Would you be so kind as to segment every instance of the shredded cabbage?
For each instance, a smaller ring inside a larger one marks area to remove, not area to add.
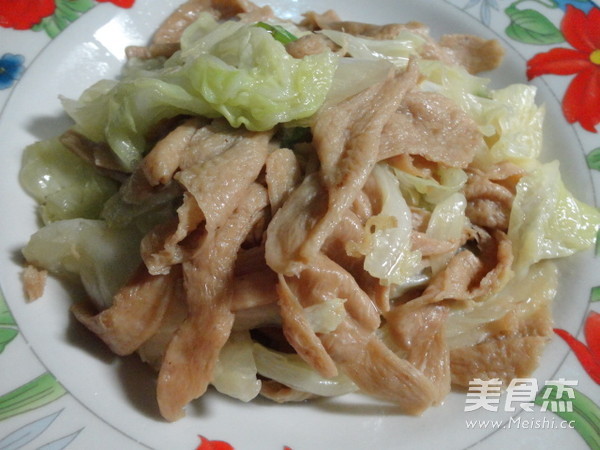
[[[465,214],[467,203],[464,194],[458,192],[451,195],[436,205],[430,217],[426,231],[426,236],[442,241],[452,241],[459,242],[462,236],[468,220]],[[435,274],[444,267],[453,255],[450,252],[445,254],[431,257],[432,274]]]
[[[336,104],[360,92],[378,82],[382,81],[389,75],[390,71],[394,66],[386,60],[374,59],[341,58],[334,76],[333,81],[325,102],[324,107]]]
[[[338,298],[332,298],[325,301],[303,309],[312,330],[316,333],[328,333],[335,330],[340,324],[346,316],[344,305],[345,300]]]
[[[279,352],[269,349],[258,343],[254,343],[253,348],[256,365],[259,374],[300,391],[322,396],[337,396],[356,391],[358,388],[347,376],[340,374],[332,378],[324,378],[317,373],[304,361],[296,354],[288,354]]]
[[[467,181],[467,175],[462,169],[439,166],[436,171],[436,177],[426,178],[421,177],[393,168],[393,173],[400,183],[400,187],[405,197],[410,204],[414,206],[429,206],[434,205],[442,201],[449,196],[461,190]]]
[[[542,147],[542,129],[544,113],[544,108],[536,106],[535,101],[536,87],[531,85],[514,84],[502,89],[492,91],[490,100],[483,101],[486,107],[482,112],[486,122],[494,126],[495,134],[490,137],[490,154],[492,162],[509,161],[518,164],[527,166],[534,160],[539,157]]]
[[[319,31],[341,47],[346,50],[348,54],[357,59],[383,59],[388,61],[399,67],[405,67],[408,63],[410,57],[418,53],[418,52],[425,42],[425,39],[417,34],[405,29],[400,32],[398,36],[392,39],[380,40],[352,35],[341,31],[333,30],[323,30]]]
[[[450,66],[438,61],[421,60],[419,68],[427,80],[421,84],[422,90],[438,92],[455,101],[459,107],[475,120],[488,143],[489,149],[477,156],[483,164],[491,164],[503,161],[508,161],[529,167],[530,161],[539,157],[542,145],[542,129],[544,109],[535,104],[536,87],[531,85],[513,84],[501,89],[495,90],[488,87],[489,79],[469,74],[465,69],[459,66]]]
[[[19,177],[21,185],[40,205],[41,220],[46,224],[59,220],[77,218],[97,219],[100,215],[104,202],[117,191],[118,185],[115,181],[101,175],[97,172],[95,168],[85,162],[62,145],[57,138],[32,144],[25,149]]]
[[[337,64],[338,57],[330,51],[297,59],[288,54],[284,46],[265,29],[241,22],[229,21],[219,24],[209,13],[204,13],[184,34],[181,43],[181,50],[166,61],[163,68],[132,71],[136,76],[126,77],[117,84],[103,82],[92,87],[77,100],[63,100],[64,109],[75,120],[78,130],[94,141],[107,141],[126,170],[131,170],[146,150],[145,136],[151,127],[162,119],[182,114],[194,114],[213,118],[223,115],[233,127],[244,126],[251,130],[267,130],[278,124],[310,116],[322,105],[330,87]]]
[[[513,203],[509,224],[508,235],[512,242],[515,255],[514,269],[518,272],[526,270],[529,266],[541,260],[568,256],[593,246],[600,223],[600,210],[576,200],[566,188],[561,179],[558,160],[543,165],[521,179],[517,185],[517,193]]]
[[[401,285],[413,282],[420,269],[421,256],[420,252],[411,250],[412,216],[409,208],[401,193],[398,182],[387,165],[379,164],[374,168],[372,173],[378,185],[382,195],[382,208],[380,213],[368,220],[365,226],[364,248],[358,251],[365,255],[364,268],[373,276],[380,279],[382,283]]]
[[[98,305],[99,309],[105,309],[112,304],[114,295],[130,277],[141,262],[139,247],[142,235],[135,228],[110,228],[103,220],[71,219],[54,222],[42,228],[32,235],[27,245],[23,250],[23,254],[29,263],[57,275],[74,275],[79,276],[84,287],[91,299]]]
[[[525,276],[512,278],[503,289],[480,302],[472,303],[468,309],[453,308],[445,324],[445,334],[449,348],[453,349],[475,345],[485,340],[494,330],[489,324],[504,317],[508,313],[514,314],[515,318],[524,319],[534,312],[539,308],[549,305],[556,295],[558,280],[558,271],[555,264],[549,261],[543,261],[529,267]]]
[[[261,383],[257,378],[257,371],[253,354],[253,342],[248,331],[238,331],[231,334],[227,342],[221,350],[214,371],[212,385],[220,392],[242,401],[247,402],[254,398],[260,393]]]

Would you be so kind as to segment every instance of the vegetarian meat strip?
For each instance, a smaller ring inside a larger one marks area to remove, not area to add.
[[[412,91],[405,96],[401,105],[384,127],[379,159],[385,159],[405,153],[412,155],[418,155],[429,161],[441,164],[446,167],[466,168],[473,160],[476,152],[485,146],[482,134],[476,122],[464,112],[460,108],[455,102],[440,94],[432,92]]]
[[[231,311],[231,294],[235,263],[239,249],[246,236],[250,231],[261,211],[268,204],[266,189],[258,184],[250,185],[238,207],[228,220],[218,229],[209,231],[190,261],[183,263],[184,284],[188,309],[188,315],[170,342],[158,375],[157,396],[160,411],[164,418],[172,422],[184,416],[183,408],[191,401],[203,395],[212,379],[212,373],[221,349],[228,339],[234,320],[234,315]]]
[[[186,259],[189,252],[181,243],[200,227],[204,220],[204,215],[193,196],[188,192],[184,192],[182,196],[183,200],[177,211],[177,217],[172,220],[157,225],[143,237],[140,246],[140,251],[142,258],[150,273],[155,275],[168,273],[173,265],[181,263]]]
[[[319,114],[313,129],[313,142],[321,163],[320,171],[307,176],[273,218],[267,230],[266,251],[267,262],[272,269],[285,275],[292,275],[299,272],[303,264],[311,260],[320,250],[326,240],[343,218],[347,209],[351,206],[365,184],[377,160],[382,129],[399,105],[406,92],[414,86],[418,77],[418,71],[415,65],[410,65],[408,69]]]
[[[249,138],[239,140],[229,149],[205,162],[201,162],[177,172],[174,177],[194,198],[205,216],[207,230],[211,232],[221,226],[227,219],[238,205],[249,185],[255,181],[265,164],[268,154],[268,143],[271,136],[271,132],[255,133]]]
[[[169,274],[154,276],[149,274],[145,266],[141,266],[131,279],[115,295],[113,305],[107,309],[97,313],[88,302],[79,302],[74,304],[71,309],[77,319],[106,343],[113,352],[119,355],[127,355],[133,353],[148,339],[155,334],[161,325],[163,316],[171,300],[182,295],[181,274],[180,270],[173,270]]]
[[[348,317],[333,331],[320,337],[328,352],[341,370],[359,387],[362,392],[383,400],[395,403],[403,412],[416,415],[421,413],[435,402],[437,397],[436,387],[427,377],[408,361],[399,357],[374,334],[363,329],[352,318]]]
[[[419,309],[410,311],[403,305],[396,306],[385,317],[390,329],[390,333],[394,341],[402,351],[406,353],[406,360],[415,366],[431,382],[435,392],[433,403],[440,404],[451,390],[450,356],[444,333],[444,324],[447,318],[449,308],[445,305],[436,304],[434,305],[426,305]]]
[[[297,158],[292,150],[284,148],[278,148],[267,157],[265,178],[268,190],[271,207],[271,213],[275,214],[280,207],[287,199],[293,190],[300,184],[303,174]]]
[[[319,373],[326,378],[334,377],[338,374],[336,365],[323,346],[317,335],[312,329],[304,312],[303,305],[298,297],[290,288],[287,281],[283,275],[279,275],[279,281],[278,288],[280,312],[282,323],[282,328],[286,339],[295,350],[298,355]]]
[[[408,69],[319,114],[313,128],[313,142],[321,163],[320,175],[328,197],[328,209],[324,216],[320,218],[302,246],[301,253],[304,258],[309,258],[321,249],[324,242],[343,218],[345,210],[349,208],[365,184],[379,156],[379,150],[383,128],[400,105],[407,92],[415,86],[418,78],[418,70],[416,64],[409,64]]]

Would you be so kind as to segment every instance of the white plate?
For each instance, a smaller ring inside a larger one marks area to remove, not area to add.
[[[278,405],[261,399],[245,405],[211,392],[188,407],[187,417],[171,425],[160,419],[155,403],[153,374],[134,358],[116,358],[72,319],[67,311],[71,296],[55,280],[50,282],[43,299],[26,305],[20,281],[21,261],[19,251],[37,227],[34,203],[19,187],[17,177],[23,147],[35,141],[56,135],[70,124],[58,102],[58,96],[75,97],[96,80],[116,75],[124,61],[123,48],[131,44],[143,44],[166,15],[176,7],[178,1],[137,0],[131,10],[108,3],[98,4],[88,1],[92,7],[51,40],[45,29],[39,31],[0,29],[0,58],[7,54],[23,55],[24,74],[0,92],[0,137],[2,160],[0,171],[0,283],[13,323],[2,324],[2,306],[0,301],[0,336],[17,335],[3,348],[0,343],[0,449],[43,448],[194,449],[200,445],[199,435],[213,441],[225,441],[237,449],[306,449],[501,448],[518,441],[518,448],[587,448],[581,435],[551,411],[481,411],[465,412],[465,394],[452,393],[442,406],[432,408],[419,418],[403,416],[393,408],[357,396],[291,405]],[[494,87],[525,80],[526,62],[537,53],[556,47],[569,47],[568,43],[543,45],[519,42],[505,33],[511,17],[492,0],[468,0],[408,1],[277,0],[269,2],[280,16],[297,18],[302,11],[336,9],[344,19],[383,23],[417,20],[429,24],[435,37],[445,33],[470,33],[500,40],[507,50],[506,62],[491,76]],[[544,160],[559,159],[567,186],[581,199],[595,205],[598,192],[598,173],[587,166],[586,155],[600,146],[598,136],[566,121],[559,105],[571,77],[541,77],[533,81],[539,87],[538,102],[547,106]],[[590,292],[600,283],[600,263],[591,250],[560,264],[563,272],[559,294],[554,306],[556,327],[567,330],[584,342],[581,331],[589,312],[600,309]],[[577,390],[598,403],[600,390],[562,340],[555,337],[544,354],[541,366],[534,375],[540,384],[560,378],[577,381]],[[47,393],[31,391],[31,401],[15,406],[15,410],[1,409],[9,396],[38,376],[46,381]],[[558,28],[566,10],[550,8],[539,2],[533,8]],[[497,431],[490,423],[467,428],[467,420],[493,420],[516,424],[521,423]],[[592,2],[578,2],[582,10],[592,8]],[[537,425],[525,429],[525,420]]]

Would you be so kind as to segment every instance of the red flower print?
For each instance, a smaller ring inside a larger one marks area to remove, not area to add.
[[[551,74],[558,75],[575,75],[568,88],[563,99],[563,111],[566,118],[569,123],[579,122],[583,128],[591,132],[596,132],[595,127],[600,121],[600,8],[592,8],[588,14],[568,4],[561,26],[561,30],[566,40],[573,48],[554,48],[547,52],[538,54],[528,61],[527,75],[530,80],[541,75]]]
[[[600,384],[600,314],[595,312],[591,312],[585,322],[584,333],[587,345],[578,340],[569,333],[561,329],[554,329],[555,333],[561,337],[569,346],[573,351],[585,370],[596,383]]]
[[[212,441],[208,439],[203,436],[199,436],[201,442],[199,446],[198,446],[196,450],[235,450],[232,446],[226,442],[222,441]]]
[[[136,0],[96,0],[99,2],[108,2],[112,3],[117,6],[123,8],[128,8],[132,7],[135,1]]]
[[[56,8],[54,0],[0,0],[0,26],[6,28],[13,28],[19,30],[26,30],[31,28],[38,23],[45,17],[52,15]]]

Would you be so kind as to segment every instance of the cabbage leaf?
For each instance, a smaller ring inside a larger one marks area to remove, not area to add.
[[[352,392],[357,391],[358,387],[344,374],[340,374],[332,378],[325,378],[320,375],[296,354],[291,354],[279,352],[269,349],[258,343],[253,343],[253,349],[258,373],[266,377],[302,392],[310,393],[321,396],[337,396]]]
[[[218,391],[231,397],[247,402],[253,399],[260,393],[261,383],[257,378],[257,370],[253,353],[253,342],[248,331],[244,331],[232,332],[227,342],[221,350],[214,370],[212,384]]]
[[[517,192],[514,200],[509,222],[508,235],[512,242],[515,255],[514,272],[522,272],[532,264],[544,259],[564,257],[586,249],[594,244],[600,223],[600,214],[599,210],[576,199],[566,188],[561,179],[558,160],[543,165],[522,178],[517,185]]]
[[[97,219],[101,212],[103,205],[118,189],[117,183],[113,180],[99,174],[95,169],[69,150],[56,139],[52,139],[30,145],[25,149],[19,177],[22,186],[39,204],[42,221],[46,224],[59,220],[78,218]]]
[[[77,129],[94,141],[107,141],[127,171],[132,169],[146,150],[145,136],[154,124],[161,120],[183,114],[193,114],[212,118],[224,116],[233,127],[244,126],[251,130],[259,131],[271,129],[278,124],[311,116],[323,103],[332,82],[338,58],[333,52],[329,51],[297,59],[288,54],[284,46],[265,29],[241,22],[229,21],[219,24],[206,12],[185,31],[181,41],[181,48],[158,69],[133,70],[117,84],[102,82],[85,91],[78,101],[64,100],[63,104],[68,114],[75,120]]]
[[[398,181],[388,166],[380,163],[374,168],[372,173],[382,195],[382,208],[379,214],[370,218],[365,225],[363,240],[362,244],[356,247],[357,251],[365,256],[364,269],[387,285],[393,284],[400,285],[412,283],[420,270],[421,256],[420,252],[411,250],[412,219],[411,212],[402,195]]]
[[[463,193],[457,192],[452,194],[436,205],[429,220],[426,231],[426,235],[431,238],[442,241],[460,242],[461,237],[468,222],[465,212],[466,211],[467,201]],[[445,267],[448,262],[453,255],[452,252],[440,255],[435,255],[430,257],[430,261],[432,268],[432,273],[435,274]]]
[[[108,308],[112,303],[114,294],[130,277],[141,262],[139,247],[142,235],[134,228],[109,228],[103,220],[71,219],[54,222],[42,228],[32,235],[28,243],[22,252],[28,262],[55,275],[64,276],[79,277],[85,289],[90,297],[100,309]]]

